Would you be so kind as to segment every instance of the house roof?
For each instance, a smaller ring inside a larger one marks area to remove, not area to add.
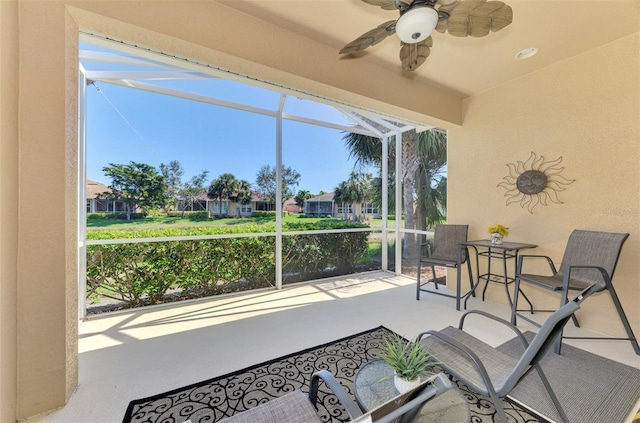
[[[98,197],[98,195],[107,192],[111,192],[110,188],[102,183],[87,179],[86,184],[86,199],[92,199]]]
[[[269,200],[264,196],[258,192],[253,190],[250,192],[252,193],[251,202],[269,202]],[[210,198],[206,195],[208,194],[203,194],[198,197],[198,199],[205,201],[213,201],[215,200]],[[284,204],[286,205],[295,204],[295,200],[293,199],[287,199]]]
[[[326,193],[321,195],[306,199],[305,202],[308,201],[333,201],[335,196],[335,192],[329,192],[331,193]]]
[[[268,201],[264,196],[256,191],[252,190],[251,193],[251,202],[263,202]],[[207,194],[203,194],[197,198],[201,200],[216,200],[214,199],[209,198]]]

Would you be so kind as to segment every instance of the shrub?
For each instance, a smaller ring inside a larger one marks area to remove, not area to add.
[[[206,211],[185,211],[184,213],[184,217],[188,219],[197,219],[208,218],[209,216],[208,212]],[[166,214],[167,217],[174,217],[181,218],[184,212],[180,211],[168,211]]]
[[[153,208],[151,209],[145,210],[147,217],[159,217],[164,216],[167,214],[166,213],[163,209],[157,208]]]
[[[275,218],[276,216],[276,212],[274,211],[253,211],[252,213],[252,217],[270,217]]]
[[[87,213],[87,219],[96,219],[119,220],[126,220],[128,215],[124,212],[116,212],[114,213],[106,212],[104,213]],[[143,212],[139,213],[131,213],[130,216],[131,219],[141,219],[147,217],[147,214]]]
[[[247,237],[94,245],[87,246],[87,287],[88,297],[99,293],[135,306],[160,302],[170,288],[198,291],[208,295],[272,286],[275,279],[275,236],[253,236]],[[357,261],[366,255],[368,250],[368,232],[346,232],[317,234],[287,235],[283,236],[283,267],[286,272],[293,272],[303,277],[317,274],[333,267],[336,274],[352,273]],[[142,238],[221,234],[275,232],[275,223],[260,224],[253,223],[239,226],[180,229],[116,230],[87,233],[88,240],[107,239]],[[368,227],[363,224],[332,219],[318,222],[297,222],[284,224],[284,231],[320,230]]]

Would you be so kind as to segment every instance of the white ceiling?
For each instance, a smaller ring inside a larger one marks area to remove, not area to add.
[[[388,20],[397,19],[397,10],[386,11],[358,0],[217,0],[228,6],[334,48],[336,52],[336,60],[367,60],[400,73],[409,78],[420,78],[464,96],[474,95],[539,69],[640,31],[640,0],[505,0],[513,9],[513,23],[502,30],[482,38],[459,38],[437,32],[433,33],[433,48],[427,61],[415,72],[401,71],[399,57],[399,41],[395,35],[356,55],[360,57],[341,57],[337,54],[341,47],[367,31]],[[528,47],[538,47],[541,51],[531,59],[515,60],[515,53]]]

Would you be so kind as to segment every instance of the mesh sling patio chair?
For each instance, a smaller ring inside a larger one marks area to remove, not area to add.
[[[579,230],[574,230],[569,238],[559,270],[557,270],[550,257],[537,255],[521,255],[517,264],[515,279],[515,290],[511,316],[511,323],[516,325],[518,316],[539,327],[538,323],[518,312],[523,310],[517,309],[518,296],[521,283],[526,283],[560,293],[560,305],[565,304],[568,300],[569,290],[582,290],[586,287],[595,284],[598,291],[608,290],[628,337],[624,338],[582,337],[565,336],[561,334],[556,343],[555,350],[557,354],[561,353],[562,339],[593,339],[626,340],[630,341],[636,354],[640,355],[640,348],[629,323],[612,283],[612,279],[623,244],[630,234],[624,233],[615,233]],[[552,275],[548,276],[524,273],[523,269],[524,259],[528,261],[535,258],[544,258],[549,265]],[[575,326],[580,327],[576,316],[572,316]],[[531,311],[548,312],[553,310],[535,309]]]
[[[448,327],[440,331],[428,331],[421,333],[418,337],[434,358],[445,371],[463,383],[474,392],[490,397],[495,407],[497,415],[502,423],[508,423],[501,399],[508,395],[531,370],[535,369],[563,422],[569,421],[539,362],[559,335],[563,327],[580,305],[582,301],[597,289],[589,287],[574,299],[550,315],[529,344],[519,328],[505,320],[479,310],[468,311],[461,318],[458,328]],[[465,319],[471,315],[477,315],[497,321],[512,330],[521,341],[526,349],[518,360],[504,353],[463,331]]]
[[[393,422],[406,423],[412,422],[419,411],[426,402],[452,388],[451,382],[441,373],[432,380],[426,381],[419,386],[406,393],[401,394],[371,411],[363,413],[356,403],[332,374],[324,369],[312,375],[308,395],[298,389],[292,392],[220,421],[226,423],[309,423],[322,421],[316,411],[319,389],[322,381],[336,397],[349,416],[350,422],[373,423],[389,423]]]
[[[448,224],[444,225],[436,225],[434,231],[433,248],[427,243],[419,244],[416,289],[416,299],[420,300],[421,292],[431,293],[448,297],[456,298],[456,310],[460,310],[460,300],[470,294],[474,296],[472,270],[467,247],[460,244],[467,240],[468,225],[459,225]],[[457,269],[456,290],[455,295],[439,292],[438,284],[436,280],[435,266]],[[469,279],[470,291],[461,296],[461,268],[463,263],[467,264]],[[421,280],[421,271],[423,266],[428,266],[431,268],[433,279],[425,281]],[[425,289],[429,283],[433,283],[435,290]]]

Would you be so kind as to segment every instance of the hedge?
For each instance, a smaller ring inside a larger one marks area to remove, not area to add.
[[[246,237],[180,241],[171,241],[94,245],[87,246],[87,296],[91,299],[101,295],[136,306],[163,302],[169,290],[173,289],[205,296],[272,286],[275,280],[275,236],[252,236]],[[283,270],[285,282],[312,279],[331,269],[332,275],[353,273],[356,262],[367,254],[369,231],[340,233],[288,235],[283,235]],[[250,224],[233,227],[216,227],[194,228],[181,230],[172,228],[131,231],[124,230],[91,232],[87,234],[89,239],[141,238],[242,233],[267,233],[275,231],[275,223],[261,225]],[[359,223],[329,220],[321,222],[285,224],[285,231],[356,228],[369,227]]]
[[[195,219],[206,218],[210,217],[208,211],[168,211],[166,214],[167,217],[173,217],[182,218],[184,212],[184,217],[190,219]]]
[[[251,215],[253,217],[265,217],[274,218],[274,220],[276,216],[276,212],[274,211],[253,211]]]
[[[104,219],[123,220],[127,220],[127,212],[114,212],[116,213],[108,212],[102,212],[100,213],[87,213],[87,219]],[[135,213],[131,213],[130,216],[131,219],[141,219],[147,217],[147,214],[143,212],[141,213],[137,212]]]

